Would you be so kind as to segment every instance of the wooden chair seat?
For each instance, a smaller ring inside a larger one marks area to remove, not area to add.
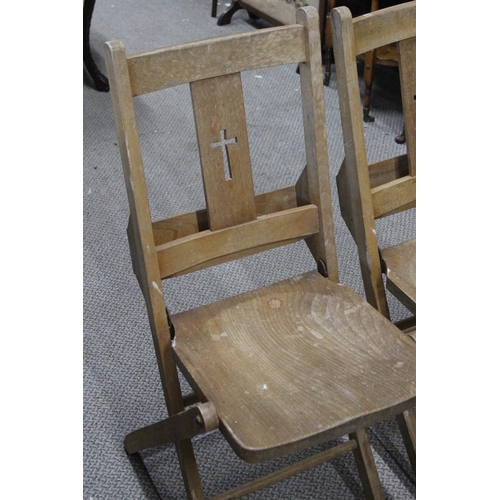
[[[382,259],[384,263],[387,280],[387,288],[414,314],[416,314],[416,239],[412,239],[385,249],[381,250]]]
[[[333,282],[314,271],[266,287],[172,316],[176,331],[174,348],[181,370],[190,382],[201,401],[212,401],[217,411],[221,429],[236,453],[247,462],[256,462],[299,450],[343,435],[360,426],[367,426],[397,413],[414,398],[415,390],[414,382],[401,375],[415,370],[415,348],[412,341],[349,288]]]

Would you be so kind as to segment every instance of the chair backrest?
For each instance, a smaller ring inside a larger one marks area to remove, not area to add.
[[[162,375],[172,358],[169,321],[161,286],[161,280],[304,239],[322,271],[332,280],[339,279],[332,221],[332,208],[326,140],[324,98],[318,15],[314,8],[298,9],[297,24],[254,31],[186,44],[128,57],[122,44],[117,41],[107,43],[106,60],[130,211],[128,234],[134,269],[145,298]],[[206,203],[206,209],[154,222],[151,219],[133,100],[137,96],[186,83],[190,85]],[[300,64],[300,75],[307,165],[295,185],[255,196],[254,192],[240,72],[247,70],[291,63]],[[171,384],[163,377],[164,391]],[[179,401],[177,389],[173,400]],[[225,171],[224,153],[228,157]]]
[[[340,203],[343,217],[357,245],[367,300],[389,318],[375,225],[376,219],[414,207],[416,203],[416,1],[411,1],[397,6],[379,10],[353,19],[349,10],[344,7],[333,9],[331,15],[336,69],[345,151],[345,158],[337,177]],[[393,43],[397,43],[407,150],[406,154],[369,165],[367,159],[356,56]]]

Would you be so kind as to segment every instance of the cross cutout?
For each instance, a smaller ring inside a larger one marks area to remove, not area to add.
[[[218,147],[223,148],[224,170],[225,174],[225,180],[227,181],[232,179],[231,167],[229,159],[228,151],[227,146],[233,144],[237,144],[237,137],[234,137],[228,140],[226,136],[228,131],[224,130],[220,130],[220,142],[211,143],[211,149]]]

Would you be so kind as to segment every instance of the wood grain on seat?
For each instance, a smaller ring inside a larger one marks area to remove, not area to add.
[[[406,374],[415,370],[415,345],[411,340],[348,287],[337,284],[313,271],[266,287],[172,316],[176,332],[174,349],[181,368],[200,398],[213,403],[220,419],[221,429],[237,454],[246,461],[256,462],[298,450],[344,434],[395,414],[414,399],[414,384],[407,380]]]

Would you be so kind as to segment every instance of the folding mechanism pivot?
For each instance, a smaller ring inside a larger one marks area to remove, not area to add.
[[[215,408],[213,404],[209,402],[200,404],[154,424],[139,429],[127,435],[124,442],[126,452],[130,455],[152,447],[175,443],[186,439],[190,439],[197,435],[212,431],[218,428],[219,422]]]
[[[175,336],[175,328],[172,322],[167,308],[165,308],[165,309],[167,316],[168,325],[170,334],[171,340],[174,340]]]
[[[325,263],[322,259],[318,259],[317,264],[317,268],[319,273],[326,278],[328,278],[328,272],[327,267]]]

